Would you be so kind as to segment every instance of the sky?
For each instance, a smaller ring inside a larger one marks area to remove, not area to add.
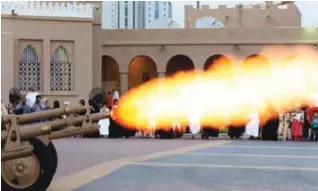
[[[296,1],[296,5],[297,5],[302,15],[302,25],[303,27],[307,26],[311,26],[314,24],[317,28],[318,26],[318,1]],[[196,6],[196,1],[170,1],[172,2],[173,10],[173,20],[174,20],[182,27],[184,27],[184,6],[187,5],[191,5]],[[251,4],[264,3],[264,1],[212,1],[200,1],[201,5],[210,5],[210,7],[216,7],[219,5],[227,5],[232,6],[236,4],[242,3],[243,4]]]

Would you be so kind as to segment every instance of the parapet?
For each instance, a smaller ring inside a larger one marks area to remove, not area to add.
[[[185,28],[195,28],[196,24],[194,23],[199,19],[203,17],[212,17],[217,20],[223,23],[224,26],[230,28],[264,28],[285,26],[300,27],[301,25],[301,15],[298,8],[295,4],[287,4],[283,5],[279,4],[275,4],[269,7],[266,7],[266,4],[238,4],[232,3],[228,5],[217,5],[212,7],[208,5],[201,5],[201,9],[197,9],[192,6],[185,6]]]
[[[239,4],[235,5],[219,5],[215,7],[213,6],[214,7],[207,5],[201,5],[200,9],[196,9],[194,6],[190,5],[186,5],[185,8],[187,10],[191,11],[191,10],[195,11],[206,10],[216,10],[233,9],[241,9],[239,8],[246,9],[265,9],[265,4],[248,4],[240,5],[242,4]],[[296,5],[292,4],[287,4],[283,5],[272,5],[269,9],[285,10],[288,9],[297,7]]]
[[[37,16],[60,17],[64,17],[87,18],[93,18],[93,11],[94,5],[90,4],[84,4],[86,5],[80,4],[62,3],[54,2],[56,3],[48,2],[42,2],[24,1],[20,2],[14,1],[2,1],[1,4],[1,14],[4,15],[9,15],[16,14],[19,16]]]

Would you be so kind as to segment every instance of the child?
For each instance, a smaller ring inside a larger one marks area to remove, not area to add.
[[[310,139],[312,141],[318,141],[318,113],[317,111],[315,112],[314,113],[312,120],[312,127]]]
[[[302,112],[302,111],[297,110],[299,111],[296,111],[293,115],[293,120],[291,128],[291,134],[295,141],[300,141],[303,135],[303,129],[302,120],[304,116]]]

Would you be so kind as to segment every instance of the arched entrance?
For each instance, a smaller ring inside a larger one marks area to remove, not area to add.
[[[204,69],[205,71],[209,70],[213,70],[217,64],[218,67],[219,66],[223,66],[228,67],[232,66],[232,61],[227,57],[221,54],[216,54],[211,56],[206,60],[206,61],[204,65]]]
[[[184,71],[188,71],[195,70],[195,67],[192,61],[188,56],[182,55],[176,55],[169,59],[169,60],[166,66],[166,75],[169,76],[176,74],[177,72]]]
[[[270,61],[265,56],[258,54],[253,54],[247,57],[246,57],[242,64],[244,68],[259,70],[270,69],[271,65]]]
[[[148,56],[146,56],[140,55],[142,56],[138,56],[134,57],[130,63],[129,67],[128,80],[128,87],[131,88],[135,87],[142,84],[147,81],[148,81],[153,78],[156,78],[157,76],[157,67],[153,59]]]
[[[106,92],[111,92],[116,89],[119,89],[120,85],[120,79],[119,66],[116,60],[110,56],[102,56],[102,89],[103,87]]]

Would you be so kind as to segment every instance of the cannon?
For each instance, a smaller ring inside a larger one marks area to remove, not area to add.
[[[92,133],[99,130],[98,121],[110,117],[110,113],[100,113],[90,114],[90,107],[77,106],[75,107],[68,107],[21,115],[9,115],[1,117],[2,130],[1,133],[1,160],[2,166],[1,185],[3,190],[10,191],[43,191],[47,189],[51,182],[58,166],[58,158],[56,150],[51,140],[67,137]],[[35,120],[50,118],[56,118],[63,115],[67,116],[64,118],[36,123],[31,123]]]

